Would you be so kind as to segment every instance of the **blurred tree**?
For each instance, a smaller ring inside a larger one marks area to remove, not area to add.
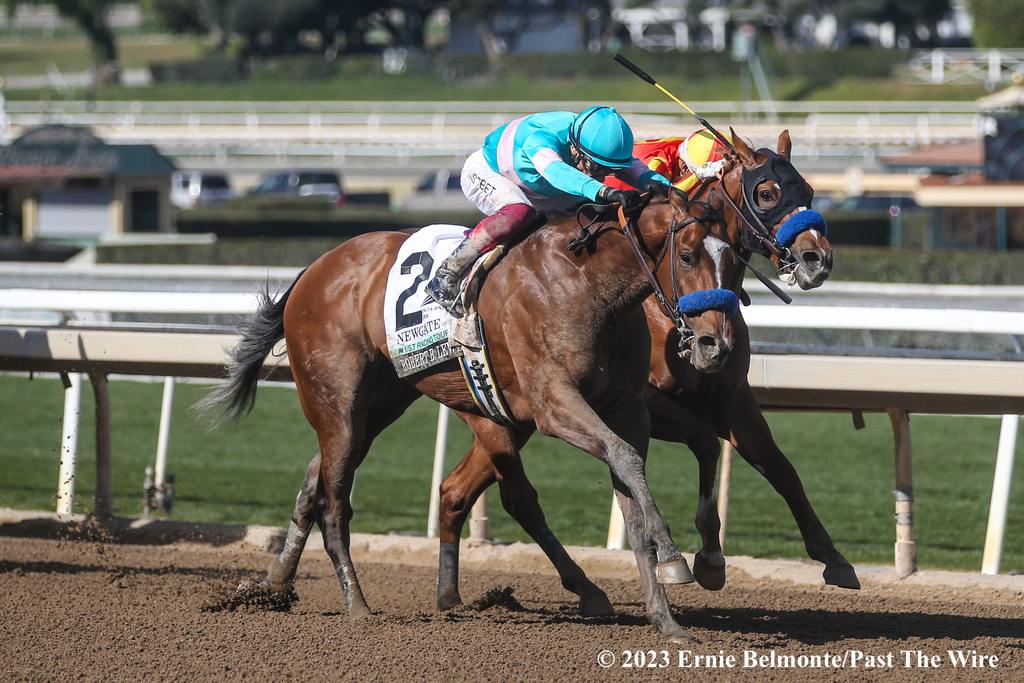
[[[1024,47],[1024,0],[971,0],[969,6],[974,22],[972,41],[975,46],[981,48],[999,47],[1008,48]]]
[[[143,8],[163,26],[174,33],[194,34],[210,36],[217,51],[222,52],[227,47],[229,32],[227,21],[227,16],[232,4],[229,0],[145,0]]]
[[[38,0],[38,4],[51,4],[57,9],[60,15],[74,22],[85,35],[89,42],[95,61],[94,81],[97,85],[118,83],[120,79],[120,70],[117,43],[113,32],[106,21],[106,13],[114,4],[118,4],[119,0]],[[33,0],[3,0],[9,15],[13,13],[16,5]]]
[[[950,0],[849,0],[841,3],[835,3],[837,8],[837,16],[846,21],[861,20],[881,23],[889,22],[894,25],[897,37],[907,38],[911,44],[919,44],[926,39],[918,33],[917,29],[922,26],[928,30],[927,40],[933,40],[937,34],[936,29],[937,23],[951,11]]]
[[[333,54],[340,50],[357,51],[365,48],[364,35],[370,26],[381,26],[400,44],[422,45],[422,23],[438,4],[435,0],[292,0],[286,3],[275,0],[147,0],[147,8],[169,29],[175,32],[211,35],[219,48],[224,49],[229,35],[234,34],[242,38],[244,55],[267,55],[296,50],[302,33],[317,35],[319,44],[325,53]]]

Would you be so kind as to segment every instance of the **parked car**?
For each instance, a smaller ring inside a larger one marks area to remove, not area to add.
[[[920,211],[921,207],[910,196],[867,194],[849,197],[831,209],[835,211],[864,212],[879,212],[886,213],[893,218],[902,214]]]
[[[254,196],[319,197],[331,203],[344,204],[344,193],[339,175],[332,171],[293,169],[289,170],[268,172],[261,176],[259,184],[248,193]]]
[[[434,210],[451,211],[472,211],[476,208],[466,197],[461,188],[459,170],[438,169],[423,176],[413,192],[401,202],[399,208],[408,211],[430,211]]]
[[[193,208],[199,206],[207,206],[223,202],[236,196],[227,177],[222,174],[197,171],[177,171],[172,174],[172,185],[170,200],[173,205],[179,208]]]

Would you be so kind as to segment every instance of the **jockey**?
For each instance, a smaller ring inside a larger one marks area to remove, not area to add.
[[[704,128],[684,137],[670,137],[638,141],[633,148],[633,154],[642,161],[652,170],[669,179],[677,189],[688,192],[701,181],[712,179],[720,172],[725,163],[725,157],[731,151]],[[605,181],[609,186],[621,189],[630,189],[629,185],[614,177],[610,177]],[[730,139],[727,133],[725,139]]]
[[[541,211],[568,211],[585,202],[620,203],[628,210],[640,205],[640,192],[631,188],[656,189],[660,185],[667,191],[669,182],[632,155],[634,136],[625,120],[610,106],[593,106],[578,114],[558,111],[533,114],[509,122],[487,135],[483,148],[468,156],[461,173],[461,186],[466,196],[486,215],[439,267],[426,289],[429,296],[455,316],[462,315],[458,296],[461,277],[480,255],[538,223]],[[620,176],[633,187],[613,189],[599,181],[607,176]]]

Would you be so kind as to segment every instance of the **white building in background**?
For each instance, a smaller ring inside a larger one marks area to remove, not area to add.
[[[59,28],[70,27],[72,23],[63,18],[52,4],[42,3],[28,3],[22,2],[17,4],[15,9],[9,18],[6,9],[0,8],[0,30],[16,34],[23,31],[35,34],[40,32],[51,33]],[[143,23],[143,12],[139,3],[116,3],[107,11],[107,24],[116,29],[129,28],[139,28]]]

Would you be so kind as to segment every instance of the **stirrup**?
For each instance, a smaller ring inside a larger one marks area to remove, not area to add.
[[[426,294],[451,315],[455,317],[462,317],[464,313],[459,290],[459,279],[457,275],[442,275],[440,270],[425,287]]]

